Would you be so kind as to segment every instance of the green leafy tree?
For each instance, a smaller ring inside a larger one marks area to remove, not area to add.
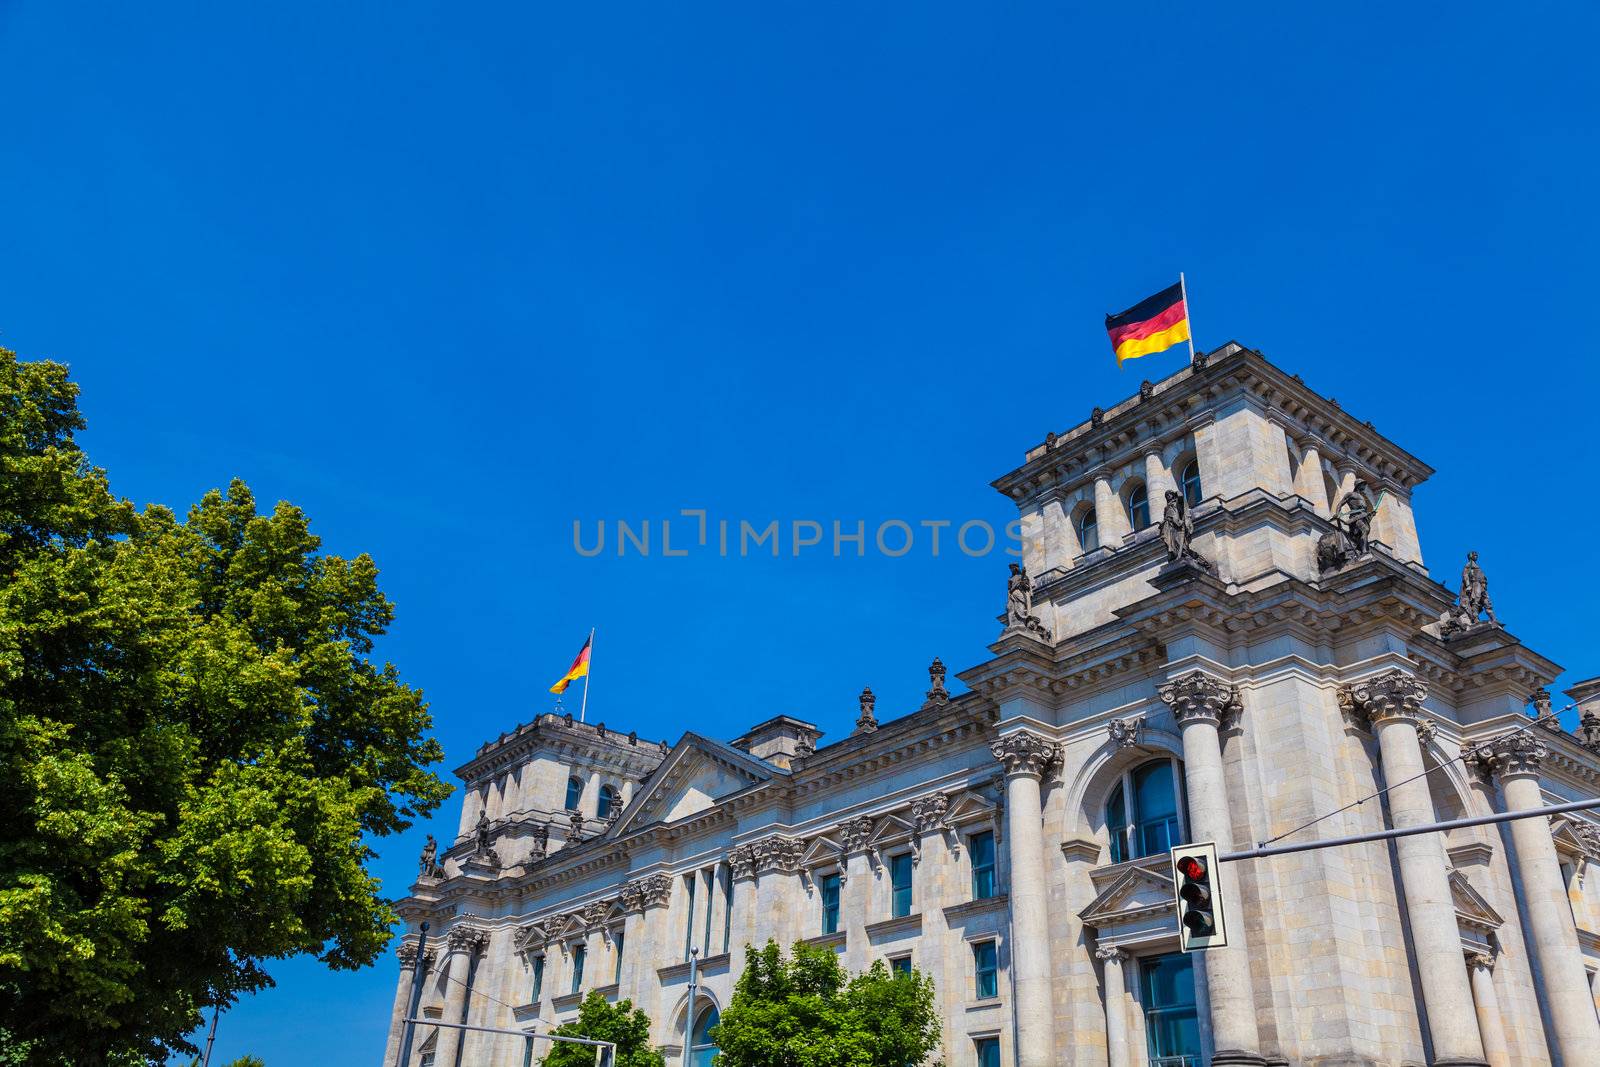
[[[759,950],[747,946],[746,963],[730,1003],[710,1035],[720,1049],[716,1067],[905,1067],[925,1061],[940,1049],[940,1025],[931,978],[919,971],[894,974],[879,960],[863,973],[850,977],[843,969],[835,950],[795,943],[791,958],[785,958],[773,940]]]
[[[438,806],[451,790],[427,768],[442,757],[421,694],[368,656],[393,616],[371,558],[323,555],[303,513],[285,502],[263,516],[243,482],[204,495],[182,521],[161,505],[140,510],[112,495],[105,473],[91,466],[73,437],[84,425],[64,366],[24,362],[0,348],[0,812],[0,1054],[43,1065],[142,1063],[196,1050],[183,1036],[201,1024],[201,1010],[271,984],[266,961],[309,952],[336,969],[369,965],[386,946],[395,917],[368,870],[369,840],[400,831]]]
[[[622,1000],[613,1006],[600,991],[593,990],[580,1003],[577,1021],[553,1029],[552,1034],[613,1042],[616,1046],[616,1067],[664,1067],[664,1056],[649,1044],[650,1021],[642,1009],[634,1008],[630,1000]],[[593,1067],[596,1059],[594,1047],[568,1043],[550,1042],[550,1050],[543,1061],[544,1067]]]
[[[224,1067],[265,1067],[264,1061],[258,1057],[251,1055],[243,1055],[225,1064]]]

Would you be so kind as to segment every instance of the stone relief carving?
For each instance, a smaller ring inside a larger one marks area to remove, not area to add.
[[[1332,510],[1332,523],[1334,528],[1319,539],[1317,553],[1319,573],[1324,574],[1338,570],[1369,551],[1369,533],[1376,509],[1365,481],[1357,478],[1349,492],[1340,499]]]
[[[1591,710],[1584,710],[1581,715],[1580,724],[1577,736],[1581,744],[1595,751],[1600,751],[1600,715]]]
[[[488,934],[486,930],[467,924],[457,924],[445,935],[449,952],[466,952],[470,954],[478,952],[487,944]]]
[[[919,835],[934,831],[941,831],[951,829],[945,817],[949,807],[949,798],[943,793],[928,796],[914,801],[911,808],[914,826]]]
[[[1378,725],[1392,718],[1405,718],[1418,728],[1419,738],[1425,742],[1432,736],[1432,723],[1419,713],[1427,694],[1426,686],[1415,677],[1399,669],[1392,669],[1339,689],[1339,700],[1342,711],[1354,724],[1363,728]]]
[[[567,845],[573,845],[578,844],[584,840],[584,816],[578,810],[570,810],[568,814],[569,822],[569,829],[567,835]]]
[[[1046,642],[1050,641],[1050,635],[1043,623],[1033,612],[1033,588],[1031,580],[1021,564],[1014,562],[1010,565],[1005,626],[1003,633],[1018,632],[1028,633]]]
[[[856,733],[867,733],[875,731],[878,727],[878,723],[875,717],[875,696],[869,686],[864,688],[859,697],[859,714],[856,723]]]
[[[1143,716],[1130,716],[1123,719],[1111,720],[1107,725],[1108,735],[1111,741],[1119,747],[1130,748],[1139,746],[1144,720]]]
[[[480,814],[474,828],[474,860],[497,869],[501,864],[500,857],[492,845],[493,826],[487,816],[485,809],[480,809]]]
[[[1547,689],[1541,686],[1535,689],[1531,695],[1531,701],[1532,707],[1530,713],[1539,726],[1552,732],[1561,733],[1562,729],[1558,716],[1553,712],[1551,695]]]
[[[428,834],[419,859],[419,879],[437,879],[443,876],[442,869],[436,861],[437,851],[437,843],[435,838],[432,834]]]
[[[871,817],[862,815],[844,824],[842,833],[844,851],[847,855],[865,850],[867,841],[873,829],[873,821]]]
[[[1468,742],[1461,745],[1461,758],[1468,767],[1475,769],[1485,776],[1499,775],[1536,774],[1540,764],[1548,754],[1548,747],[1544,740],[1524,730],[1504,734],[1485,742]]]
[[[531,845],[527,863],[536,862],[545,858],[548,850],[548,826],[543,823],[535,823],[530,826]]]
[[[758,860],[754,847],[750,844],[741,844],[729,850],[728,859],[733,878],[737,880],[751,879],[755,877]]]
[[[754,843],[757,870],[761,873],[795,873],[798,869],[799,863],[803,850],[802,843],[794,839],[775,835],[761,840]]]

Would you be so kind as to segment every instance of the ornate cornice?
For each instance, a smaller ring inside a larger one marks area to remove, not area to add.
[[[1208,723],[1220,727],[1224,722],[1234,720],[1243,709],[1237,689],[1217,678],[1197,669],[1190,672],[1160,687],[1158,693],[1162,701],[1170,707],[1180,726],[1185,727],[1198,723]]]
[[[1001,762],[1008,776],[1024,775],[1034,777],[1041,777],[1060,760],[1060,745],[1026,729],[1005,735],[991,743],[990,749],[995,758]]]

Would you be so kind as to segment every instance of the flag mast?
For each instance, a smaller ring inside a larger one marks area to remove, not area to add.
[[[592,675],[592,650],[595,628],[591,628],[591,632],[588,643],[589,655],[588,669],[584,675],[584,691],[580,709],[580,722],[586,722],[586,710],[590,676]]]
[[[1188,321],[1188,343],[1192,366],[1195,360],[1195,349],[1193,335],[1192,312],[1187,298],[1186,283],[1184,272],[1180,271],[1180,287],[1183,297],[1185,312],[1185,317]]]

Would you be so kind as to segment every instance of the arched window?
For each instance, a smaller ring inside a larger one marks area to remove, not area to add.
[[[619,800],[618,792],[614,786],[608,784],[601,787],[598,796],[596,818],[603,820],[608,819],[616,808]]]
[[[688,1061],[689,1067],[712,1067],[720,1051],[713,1041],[710,1031],[720,1023],[720,1015],[718,1009],[708,1002],[702,1002],[696,1016],[691,1051]]]
[[[1077,532],[1081,548],[1084,553],[1092,552],[1099,547],[1098,527],[1096,514],[1093,508],[1086,508],[1077,520]]]
[[[1175,758],[1161,758],[1141,764],[1122,776],[1113,788],[1106,804],[1106,819],[1112,862],[1121,862],[1166,852],[1187,840],[1184,818],[1182,766]]]
[[[1143,483],[1137,483],[1129,491],[1126,496],[1127,510],[1131,529],[1138,531],[1150,525],[1150,510],[1147,490]]]
[[[575,776],[568,779],[565,801],[565,809],[578,811],[583,790],[583,782]]]
[[[1191,507],[1198,505],[1203,497],[1203,492],[1199,468],[1197,460],[1191,458],[1183,464],[1180,470],[1178,480],[1186,502]]]

